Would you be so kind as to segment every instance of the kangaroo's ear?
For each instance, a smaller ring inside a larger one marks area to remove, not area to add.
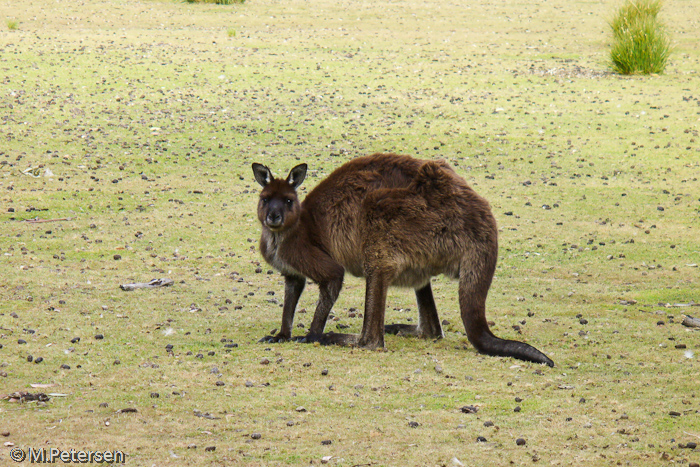
[[[301,185],[304,180],[306,176],[307,169],[307,165],[306,163],[295,166],[290,172],[286,180],[295,190]]]
[[[268,185],[272,180],[273,176],[269,168],[261,164],[253,163],[252,167],[255,179],[260,185],[264,187]]]

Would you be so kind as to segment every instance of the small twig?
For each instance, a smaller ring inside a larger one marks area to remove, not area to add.
[[[47,219],[43,219],[36,218],[32,219],[26,219],[22,222],[31,223],[46,223],[50,222],[69,221],[73,219],[74,218],[63,218]]]
[[[217,420],[222,418],[211,415],[210,413],[203,413],[199,411],[195,410],[194,413],[195,416],[198,417],[213,420]]]
[[[174,284],[174,280],[167,278],[162,278],[160,279],[154,279],[147,283],[140,283],[124,284],[120,285],[120,288],[125,291],[132,291],[139,288],[153,288],[170,286]]]
[[[684,431],[682,432],[685,434],[691,436],[693,436],[700,439],[700,436],[695,434]]]
[[[22,391],[18,391],[10,394],[0,396],[0,399],[8,400],[10,402],[19,402],[21,403],[35,401],[46,402],[50,400],[46,394],[42,393],[30,393]]]
[[[700,328],[700,319],[692,317],[693,316],[686,315],[683,320],[682,325],[689,327],[691,327]]]

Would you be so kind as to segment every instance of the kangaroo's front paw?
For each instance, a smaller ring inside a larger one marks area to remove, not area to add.
[[[258,342],[261,343],[280,343],[285,342],[290,339],[289,338],[288,336],[280,335],[282,334],[279,334],[275,335],[270,335],[262,337]]]

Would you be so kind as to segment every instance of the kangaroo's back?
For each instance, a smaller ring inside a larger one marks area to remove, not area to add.
[[[329,207],[327,202],[334,206],[339,202],[348,202],[363,199],[368,192],[381,188],[387,188],[408,187],[414,179],[420,168],[423,161],[402,155],[390,154],[373,154],[373,155],[356,158],[346,163],[334,171],[317,185],[307,196],[302,205],[308,209],[314,209],[318,207]]]
[[[375,154],[351,160],[337,169],[315,187],[306,197],[302,203],[303,210],[316,228],[317,236],[316,241],[322,244],[327,251],[353,275],[362,276],[362,264],[361,251],[364,233],[361,229],[361,212],[363,202],[369,194],[378,190],[409,187],[418,173],[423,161],[402,155],[390,154]]]
[[[374,154],[355,159],[339,167],[313,189],[302,203],[303,209],[311,218],[319,234],[318,242],[322,243],[329,253],[353,275],[362,276],[362,260],[363,242],[376,240],[372,236],[389,236],[406,239],[402,244],[403,248],[414,251],[414,255],[420,256],[421,252],[432,257],[445,257],[444,253],[434,250],[443,247],[459,256],[469,246],[465,243],[496,243],[496,224],[487,201],[481,197],[443,161],[422,160],[403,155],[391,154]],[[387,221],[378,231],[367,231],[366,216],[379,215]],[[390,226],[390,220],[404,218],[404,212],[412,209],[415,213],[412,222]],[[446,242],[434,243],[436,229],[440,230]],[[496,250],[495,244],[488,247]]]

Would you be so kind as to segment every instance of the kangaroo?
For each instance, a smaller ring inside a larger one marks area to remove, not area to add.
[[[444,161],[419,160],[406,155],[374,154],[355,159],[341,166],[323,180],[300,203],[296,191],[306,177],[307,165],[302,163],[293,168],[285,179],[275,178],[268,167],[255,162],[252,166],[255,179],[262,186],[257,213],[262,226],[260,248],[263,258],[285,277],[285,292],[281,328],[277,334],[263,337],[261,342],[278,342],[290,339],[296,306],[309,278],[319,285],[320,295],[308,333],[301,341],[356,346],[371,349],[384,348],[384,332],[427,338],[442,338],[443,334],[430,284],[432,277],[441,274],[458,279],[461,316],[469,341],[482,354],[511,357],[554,367],[554,362],[539,350],[525,343],[498,338],[490,331],[485,314],[485,304],[496,266],[498,249],[497,226],[488,202],[480,196]],[[323,333],[327,318],[340,292],[345,272],[366,279],[365,308],[361,334]],[[388,286],[412,287],[415,291],[419,314],[418,325],[394,324],[385,326],[385,309]]]

